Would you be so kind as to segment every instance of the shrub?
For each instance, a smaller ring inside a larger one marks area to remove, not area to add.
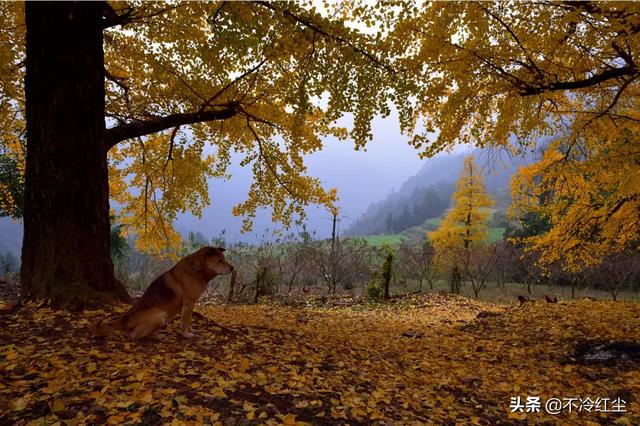
[[[365,287],[365,296],[367,300],[374,301],[379,301],[383,299],[384,295],[384,288],[382,280],[378,273],[372,279],[368,281]]]

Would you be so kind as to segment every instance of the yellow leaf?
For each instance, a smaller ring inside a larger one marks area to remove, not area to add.
[[[212,390],[211,395],[217,398],[224,398],[227,396],[223,389],[219,387],[217,387]]]
[[[7,361],[15,360],[17,357],[18,359],[18,354],[11,348],[5,355]]]
[[[508,418],[511,419],[521,420],[525,420],[527,416],[526,413],[512,412],[511,411],[508,415]]]
[[[146,404],[150,403],[153,399],[153,395],[151,390],[148,390],[142,394],[139,399],[139,401]]]
[[[65,410],[65,405],[63,401],[59,399],[56,399],[52,405],[52,411],[56,412],[60,412]]]
[[[296,408],[305,408],[309,406],[310,405],[308,401],[304,400],[301,401],[295,403],[295,405]]]
[[[117,403],[116,406],[120,408],[126,408],[133,404],[134,402],[133,400],[127,399]]]
[[[247,421],[248,420],[253,420],[255,416],[255,412],[253,411],[251,411],[246,414]]]
[[[29,399],[28,397],[24,396],[20,398],[17,398],[19,399],[13,401],[11,405],[12,405],[13,409],[17,411],[23,410],[27,406]]]
[[[242,372],[244,372],[248,370],[250,366],[250,363],[248,359],[246,358],[242,358],[240,362],[239,370]]]
[[[375,409],[370,413],[369,418],[372,420],[380,419],[384,419],[385,418],[384,416],[379,410]]]
[[[123,415],[112,415],[107,419],[107,423],[109,424],[116,425],[122,424],[124,422],[125,418]]]
[[[295,425],[296,423],[296,415],[292,414],[286,414],[282,420],[284,425]]]

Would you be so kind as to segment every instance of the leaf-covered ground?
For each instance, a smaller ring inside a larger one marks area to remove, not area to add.
[[[559,425],[640,424],[640,364],[632,359],[615,363],[582,365],[574,357],[576,348],[585,342],[640,342],[640,304],[585,301],[554,304],[535,303],[525,307],[502,307],[434,294],[414,297],[381,307],[296,308],[270,305],[203,306],[195,323],[199,337],[187,341],[177,334],[177,321],[170,325],[164,341],[132,341],[119,334],[105,339],[90,339],[86,330],[90,323],[103,316],[105,312],[72,313],[29,304],[0,317],[0,424],[116,424],[140,422],[147,424],[361,424],[555,424]],[[558,397],[624,397],[627,413],[510,413],[510,398],[518,396]]]

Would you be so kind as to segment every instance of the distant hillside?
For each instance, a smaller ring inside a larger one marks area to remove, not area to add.
[[[436,225],[433,220],[440,217],[450,206],[452,194],[455,190],[455,184],[461,173],[464,158],[468,153],[462,154],[441,154],[427,161],[417,174],[407,179],[397,192],[390,193],[384,200],[371,204],[365,212],[346,231],[347,235],[357,236],[404,233],[410,235],[413,227],[417,233]],[[512,175],[524,161],[516,163],[492,159],[488,160],[480,151],[475,150],[476,160],[482,165],[485,174],[484,178],[485,186],[496,202],[496,211],[503,212],[510,203],[509,181]],[[502,212],[496,216],[501,217]]]

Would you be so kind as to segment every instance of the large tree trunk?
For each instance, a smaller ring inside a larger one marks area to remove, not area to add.
[[[56,306],[82,306],[92,302],[104,302],[128,298],[126,290],[115,278],[110,252],[108,174],[105,144],[104,89],[104,68],[102,22],[103,3],[99,2],[74,3],[66,2],[44,3],[26,1],[26,77],[25,82],[27,137],[24,225],[21,278],[24,295],[29,298],[48,299]]]

